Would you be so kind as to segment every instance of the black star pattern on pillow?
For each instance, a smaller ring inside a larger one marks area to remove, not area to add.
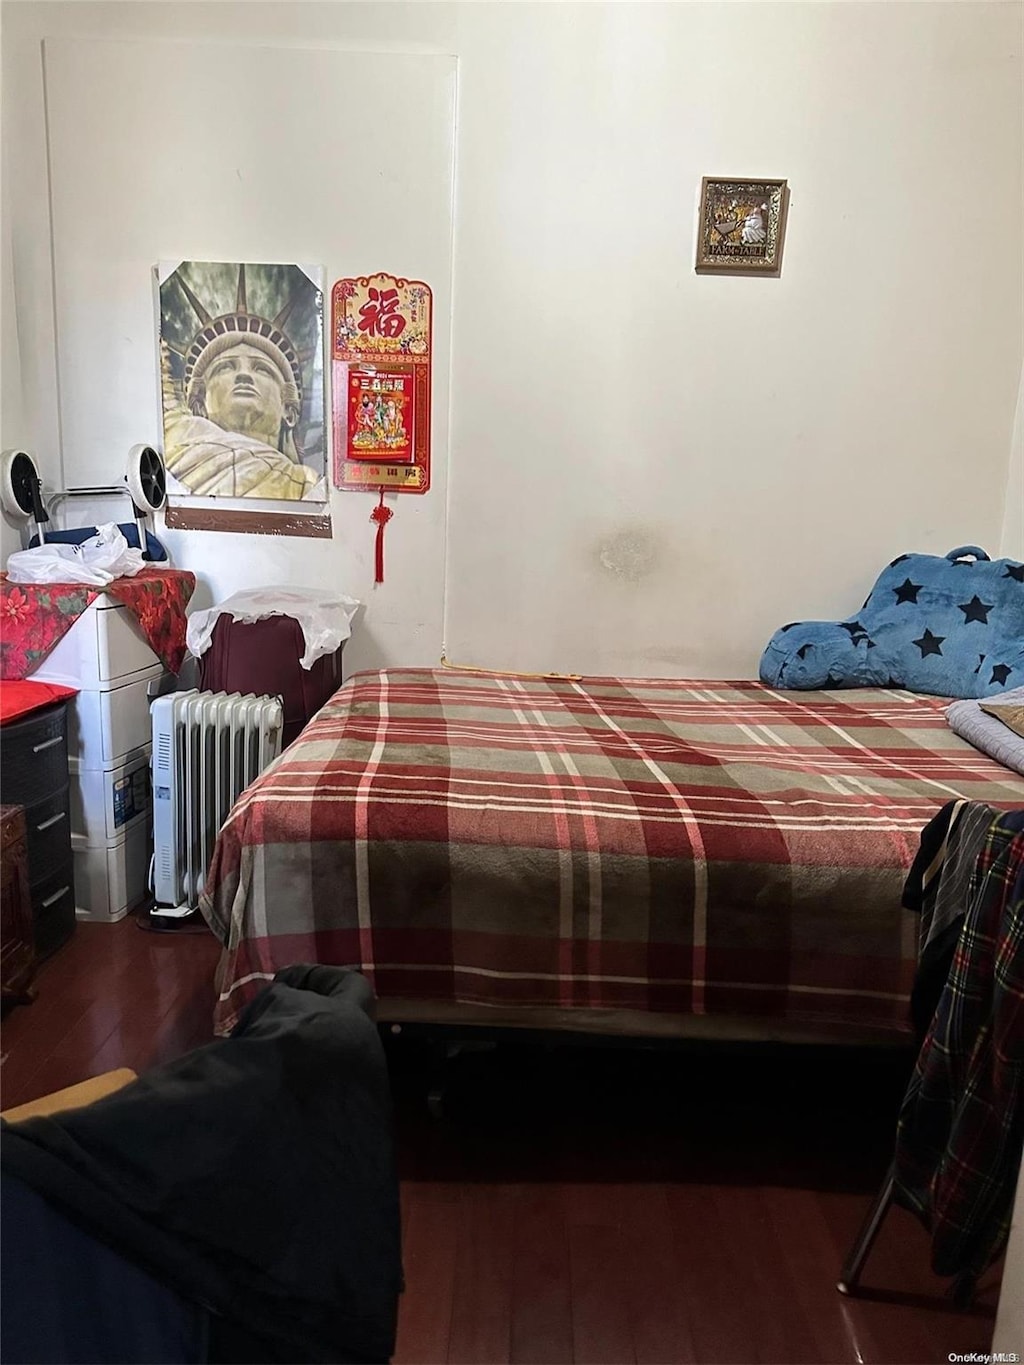
[[[1024,564],[1008,565],[1003,576],[1006,578],[1014,579],[1019,582],[1024,583]]]
[[[806,657],[808,652],[814,648],[813,643],[807,643],[800,647],[796,652],[798,657],[803,661]]]
[[[946,638],[934,634],[926,627],[923,637],[912,642],[920,649],[922,659],[930,655],[942,655],[941,645]]]
[[[983,654],[979,654],[979,663],[973,672],[976,674],[980,673],[981,668],[984,662],[986,656]]]
[[[892,590],[896,597],[896,604],[909,603],[917,604],[917,596],[923,585],[913,583],[908,576],[903,584],[897,587]]]
[[[988,625],[988,614],[993,608],[995,604],[986,604],[975,594],[969,602],[958,605],[958,609],[965,613],[965,624],[976,622]]]
[[[997,683],[1004,685],[1012,672],[1012,668],[1004,664],[998,664],[993,667],[990,684]]]
[[[857,619],[856,621],[840,623],[842,628],[850,633],[852,644],[857,645],[868,639],[868,633],[862,624]]]

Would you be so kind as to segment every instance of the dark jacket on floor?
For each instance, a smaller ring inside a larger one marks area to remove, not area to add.
[[[281,972],[244,1013],[234,1033],[150,1073],[124,1090],[84,1109],[3,1127],[0,1148],[3,1170],[31,1187],[74,1222],[191,1302],[289,1347],[293,1359],[387,1361],[393,1351],[401,1279],[398,1187],[394,1163],[388,1078],[364,977],[327,967],[294,967]]]

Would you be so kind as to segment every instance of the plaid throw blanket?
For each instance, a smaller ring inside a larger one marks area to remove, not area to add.
[[[359,966],[381,999],[745,1015],[799,1023],[839,1023],[904,1032],[915,958],[915,919],[900,908],[901,888],[923,825],[950,798],[962,796],[1003,807],[1024,803],[1024,782],[951,734],[938,699],[887,691],[778,693],[758,683],[599,679],[537,679],[454,671],[396,670],[356,675],[240,800],[222,830],[208,876],[202,910],[224,944],[216,1025],[226,1031],[246,1001],[280,968],[297,960]]]
[[[920,1215],[932,1232],[932,1265],[937,1275],[980,1274],[1001,1252],[1009,1233],[1012,1204],[1024,1137],[1024,809],[999,816],[990,826],[965,899],[967,914],[944,991],[919,1055],[899,1118],[895,1168],[897,1200]]]

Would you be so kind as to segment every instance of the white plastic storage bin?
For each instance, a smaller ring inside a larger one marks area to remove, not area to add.
[[[86,689],[106,688],[117,682],[125,681],[158,665],[160,661],[147,642],[135,617],[126,607],[107,597],[101,596],[81,615],[33,674],[34,678]]]
[[[127,832],[123,838],[111,844],[90,845],[80,836],[72,836],[77,917],[82,920],[109,922],[119,920],[145,900],[148,894],[148,877],[152,848],[152,836],[148,822],[143,821]]]
[[[109,767],[125,760],[133,752],[151,743],[150,697],[157,695],[170,677],[158,664],[136,680],[109,690],[83,690],[68,702],[68,754],[82,768],[95,769]]]
[[[150,761],[151,745],[132,753],[122,762],[100,769],[86,769],[73,758],[69,764],[72,779],[70,793],[71,831],[93,845],[118,840],[140,820],[152,817],[152,799]]]

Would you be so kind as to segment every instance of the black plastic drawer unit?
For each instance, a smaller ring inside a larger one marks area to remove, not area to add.
[[[66,703],[60,702],[0,728],[0,802],[24,807],[28,847],[28,868],[37,956],[46,956],[64,943],[75,929],[75,901],[69,805],[69,780]]]

